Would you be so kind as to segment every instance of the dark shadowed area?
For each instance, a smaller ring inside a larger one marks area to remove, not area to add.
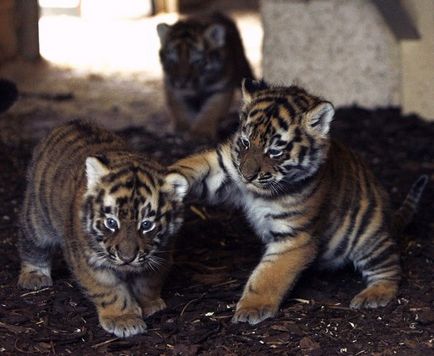
[[[169,307],[147,320],[148,330],[146,334],[123,340],[109,335],[99,327],[95,308],[82,294],[70,274],[60,254],[56,258],[53,271],[54,287],[33,292],[18,290],[16,285],[19,268],[19,259],[15,245],[18,233],[17,218],[25,185],[25,167],[35,142],[10,139],[0,144],[0,262],[0,351],[6,354],[29,353],[52,354],[112,354],[189,355],[199,354],[230,355],[278,354],[321,355],[341,354],[364,355],[427,355],[433,353],[434,331],[434,223],[432,218],[434,209],[434,123],[427,123],[414,116],[403,116],[395,109],[371,111],[351,108],[338,110],[332,130],[333,136],[343,141],[363,155],[390,194],[393,206],[398,207],[414,180],[422,173],[428,174],[430,178],[419,212],[400,240],[402,254],[403,278],[398,298],[383,309],[354,311],[348,308],[349,301],[363,286],[359,276],[350,269],[337,272],[320,272],[313,268],[303,275],[295,290],[287,296],[276,318],[254,326],[230,323],[234,307],[250,272],[258,261],[262,247],[240,214],[224,208],[211,208],[194,205],[187,208],[185,225],[179,235],[174,266],[162,294]],[[167,164],[206,146],[205,143],[187,141],[173,135],[158,136],[139,128],[129,128],[119,132],[136,148]]]

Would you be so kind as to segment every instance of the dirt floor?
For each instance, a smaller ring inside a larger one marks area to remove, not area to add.
[[[16,218],[25,185],[23,172],[36,139],[3,134],[0,149],[0,259],[0,352],[7,354],[30,353],[73,355],[119,354],[182,355],[206,354],[217,355],[243,355],[272,354],[323,355],[343,354],[354,355],[433,355],[434,331],[434,224],[433,220],[434,200],[434,124],[427,123],[414,116],[403,117],[397,109],[370,111],[354,108],[338,110],[333,127],[333,136],[347,143],[365,157],[390,193],[393,205],[398,206],[412,183],[421,173],[430,175],[430,182],[424,195],[419,213],[400,241],[404,274],[398,298],[384,309],[355,311],[348,308],[349,301],[363,286],[359,277],[351,269],[331,273],[317,271],[313,268],[305,273],[293,292],[285,299],[276,318],[257,325],[231,324],[230,319],[247,277],[259,259],[262,247],[240,214],[225,208],[220,209],[195,206],[188,206],[185,225],[179,235],[174,266],[163,293],[169,308],[147,319],[148,333],[124,340],[113,337],[99,327],[94,307],[81,293],[59,254],[54,264],[54,287],[33,292],[16,289],[19,261],[15,245],[18,229]],[[205,147],[206,143],[188,141],[170,134],[155,135],[142,128],[129,128],[120,131],[134,147],[166,163]],[[43,113],[49,121],[51,114]],[[0,121],[8,119],[4,114]]]

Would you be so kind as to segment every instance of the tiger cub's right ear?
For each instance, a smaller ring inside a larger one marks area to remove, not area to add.
[[[242,94],[244,103],[247,104],[251,102],[256,92],[263,90],[270,88],[269,87],[265,81],[261,80],[257,81],[249,78],[244,78],[242,81]]]
[[[101,181],[102,177],[109,173],[109,169],[101,160],[96,157],[88,157],[85,162],[86,168],[87,186],[87,190],[90,191],[94,189],[97,184]]]
[[[157,32],[160,39],[160,42],[163,44],[165,41],[168,33],[171,27],[170,25],[163,23],[161,23],[157,25]]]

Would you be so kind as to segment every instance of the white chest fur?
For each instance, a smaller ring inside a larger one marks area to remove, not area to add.
[[[269,240],[272,232],[277,233],[287,233],[289,234],[294,233],[290,223],[287,219],[275,219],[273,216],[284,212],[281,205],[277,202],[262,199],[255,196],[249,192],[244,193],[244,204],[243,208],[247,217],[247,218],[258,236],[265,242]]]

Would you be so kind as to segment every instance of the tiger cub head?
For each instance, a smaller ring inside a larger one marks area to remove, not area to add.
[[[87,158],[85,163],[86,175],[86,191],[84,195],[84,201],[81,211],[81,222],[87,236],[87,242],[91,252],[87,254],[89,262],[96,267],[103,267],[115,269],[121,271],[131,271],[156,270],[166,263],[165,256],[170,253],[172,238],[182,224],[182,201],[188,189],[188,183],[184,177],[174,173],[166,174],[165,170],[154,162],[135,156],[128,155],[115,158],[107,156],[92,156]]]
[[[243,105],[240,116],[241,122],[239,130],[235,136],[235,160],[238,166],[241,177],[248,189],[261,195],[268,196],[276,196],[289,192],[292,188],[315,174],[326,157],[329,145],[329,134],[330,124],[334,115],[334,109],[331,103],[308,93],[302,88],[295,86],[284,87],[278,86],[271,86],[263,81],[253,81],[245,78],[242,85],[243,99]]]
[[[210,84],[220,81],[224,74],[226,54],[226,29],[223,24],[215,23],[207,23],[193,19],[188,19],[183,21],[179,21],[172,26],[162,23],[157,26],[157,31],[161,42],[160,57],[166,80],[170,86],[176,89],[185,91],[196,90]]]

